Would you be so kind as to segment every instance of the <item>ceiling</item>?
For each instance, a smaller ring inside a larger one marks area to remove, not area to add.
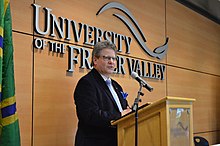
[[[179,2],[190,8],[204,16],[210,19],[219,24],[220,24],[220,0],[176,0]]]

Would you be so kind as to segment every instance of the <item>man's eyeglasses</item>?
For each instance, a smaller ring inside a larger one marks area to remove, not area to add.
[[[112,59],[114,61],[118,60],[117,59],[117,57],[105,56],[99,56],[102,57],[104,61],[110,61]]]

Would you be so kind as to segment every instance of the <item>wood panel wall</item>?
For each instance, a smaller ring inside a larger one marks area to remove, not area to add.
[[[218,95],[220,87],[219,83],[220,79],[219,77],[220,73],[220,61],[219,63],[220,55],[220,26],[212,21],[187,8],[180,4],[171,0],[167,0],[167,33],[169,37],[171,37],[170,45],[170,49],[167,58],[167,63],[168,67],[167,72],[167,94],[171,96],[178,95],[182,97],[191,97],[196,99],[196,102],[194,104],[194,135],[202,136],[208,139],[211,144],[220,143],[220,118],[220,110],[217,105],[220,103],[219,95]]]
[[[79,22],[132,37],[131,53],[127,54],[123,51],[118,55],[138,59],[144,61],[149,61],[166,65],[165,79],[161,80],[145,79],[155,88],[153,92],[144,91],[145,96],[142,99],[141,105],[147,102],[152,102],[166,96],[173,96],[195,98],[194,109],[193,113],[194,117],[194,135],[199,135],[203,136],[209,140],[210,144],[220,143],[220,102],[219,94],[220,90],[220,27],[219,25],[173,0],[144,0],[137,0],[133,1],[119,0],[117,1],[123,4],[131,11],[145,35],[147,39],[146,45],[152,49],[164,43],[166,36],[169,36],[169,49],[166,57],[162,60],[155,59],[145,54],[139,46],[125,25],[119,20],[112,16],[113,13],[122,13],[114,9],[105,12],[97,17],[95,14],[100,8],[110,1],[104,0],[70,0],[72,1],[64,0],[19,0],[21,1],[11,0],[11,10],[12,14],[15,66],[16,96],[21,135],[22,146],[73,146],[77,123],[76,112],[72,94],[78,80],[90,70],[84,69],[79,69],[79,65],[76,64],[74,73],[67,73],[68,59],[68,54],[62,55],[50,52],[47,47],[43,50],[38,50],[32,46],[35,38],[41,38],[47,41],[53,41],[86,48],[91,52],[92,48],[84,45],[80,42],[76,44],[73,42],[46,36],[40,36],[35,33],[33,29],[33,3],[52,9],[52,13],[57,16],[61,16]],[[114,75],[113,78],[118,81],[129,94],[128,101],[131,106],[139,88],[139,84],[130,77],[126,68],[126,75]],[[41,29],[45,22],[41,22]],[[41,8],[41,17],[43,16],[43,12]]]

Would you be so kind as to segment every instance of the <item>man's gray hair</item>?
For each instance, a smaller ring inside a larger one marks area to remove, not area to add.
[[[93,61],[94,57],[100,57],[100,52],[104,49],[111,49],[115,51],[115,55],[117,55],[117,49],[115,45],[116,44],[114,44],[107,40],[103,40],[105,41],[98,42],[96,43],[92,52],[92,65],[94,65]]]

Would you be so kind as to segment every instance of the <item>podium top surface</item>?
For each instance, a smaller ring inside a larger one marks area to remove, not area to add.
[[[167,96],[167,97],[160,99],[163,100],[167,100],[174,101],[178,100],[179,101],[184,101],[193,102],[196,100],[192,98],[190,98],[176,97]]]
[[[152,104],[147,103],[139,107],[138,110],[140,112],[144,110],[152,108],[157,106],[163,103],[164,103],[168,104],[173,102],[178,103],[190,103],[190,104],[196,100],[192,98],[188,98],[176,97],[167,96],[165,97],[160,99],[156,101],[151,103]],[[112,125],[116,125],[118,123],[122,121],[126,118],[128,118],[134,115],[136,113],[133,111],[129,113],[114,121],[112,121]]]

